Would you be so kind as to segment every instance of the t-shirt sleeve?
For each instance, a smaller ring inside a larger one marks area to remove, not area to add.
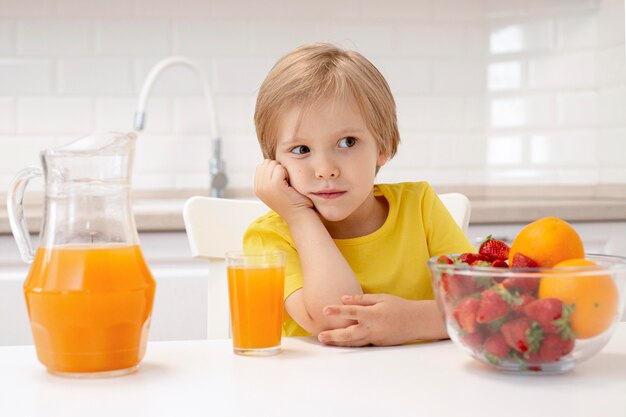
[[[422,207],[424,226],[427,236],[430,257],[446,254],[469,252],[476,252],[476,248],[471,245],[462,229],[456,223],[442,202],[431,187],[427,185],[422,202]]]
[[[287,226],[264,216],[251,224],[245,233],[243,239],[243,247],[245,252],[252,252],[260,250],[280,250],[285,252],[286,259],[285,276],[284,299],[302,287],[302,274],[300,260],[294,244]]]

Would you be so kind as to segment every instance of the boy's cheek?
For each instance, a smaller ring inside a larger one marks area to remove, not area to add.
[[[290,186],[294,188],[297,192],[303,193],[305,189],[304,184],[305,182],[301,170],[287,167],[285,167],[288,174],[288,179]]]

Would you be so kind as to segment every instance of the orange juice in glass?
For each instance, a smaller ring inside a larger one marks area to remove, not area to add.
[[[139,246],[95,245],[79,245],[48,248],[38,248],[31,268],[24,285],[24,290],[34,342],[39,360],[51,373],[75,376],[107,376],[124,374],[135,370],[145,353],[155,288],[155,282],[145,262]]]
[[[246,253],[238,251],[226,253],[229,294],[233,340],[233,347],[236,354],[252,356],[267,356],[276,354],[280,352],[283,312],[283,300],[285,265],[285,256],[283,251],[263,251],[256,253]]]

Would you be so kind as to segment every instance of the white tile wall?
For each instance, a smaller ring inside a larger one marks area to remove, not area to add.
[[[601,131],[598,138],[598,162],[600,166],[612,169],[624,168],[626,165],[626,158],[623,151],[624,138],[626,137],[626,129],[617,129]]]
[[[95,101],[91,98],[61,97],[31,97],[18,99],[18,133],[30,133],[47,134],[52,133],[81,135],[94,129]]]
[[[154,64],[168,55],[185,55],[195,60],[213,87],[225,158],[231,187],[251,187],[255,164],[261,159],[252,120],[257,89],[276,60],[290,49],[304,42],[327,41],[360,51],[373,61],[387,78],[396,98],[402,140],[398,155],[379,174],[380,181],[428,180],[436,184],[625,183],[626,175],[626,91],[623,0],[325,0],[297,2],[286,0],[242,0],[220,1],[190,0],[112,0],[105,2],[77,0],[0,0],[0,185],[4,190],[17,169],[38,162],[38,151],[98,130],[131,130],[137,96],[145,77]],[[147,104],[147,123],[138,143],[134,182],[136,189],[208,188],[209,137],[205,103],[197,76],[185,67],[171,67],[158,79]]]
[[[57,69],[57,88],[59,93],[63,94],[87,96],[116,95],[127,95],[133,93],[133,70],[132,63],[128,60],[116,58],[86,58],[75,59],[58,59]]]
[[[15,102],[17,101],[13,98],[8,97],[0,98],[0,133],[13,132],[15,131],[16,109]]]
[[[563,52],[562,54],[532,59],[529,64],[529,87],[537,89],[563,89],[594,88],[596,83],[595,68],[595,51],[571,53]]]
[[[15,37],[15,22],[8,20],[4,20],[0,19],[0,54],[5,55],[14,54],[16,46]]]
[[[33,20],[18,20],[17,45],[19,55],[56,57],[61,56],[80,56],[93,55],[95,42],[94,35],[94,26],[92,22],[72,19],[54,20],[31,19]]]
[[[565,127],[595,127],[597,124],[597,110],[598,98],[596,92],[583,91],[581,92],[570,92],[562,93],[557,96],[557,116],[556,120],[559,125]]]
[[[54,87],[54,68],[52,62],[48,60],[38,59],[7,57],[9,58],[0,58],[0,94],[4,97],[18,97],[43,94],[44,95],[52,94]]]

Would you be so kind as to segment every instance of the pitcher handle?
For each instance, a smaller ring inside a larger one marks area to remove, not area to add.
[[[30,180],[36,177],[43,176],[42,170],[37,167],[28,167],[18,172],[10,185],[10,189],[7,198],[7,211],[11,229],[19,250],[22,260],[28,264],[32,263],[35,253],[30,237],[24,212],[23,199],[25,189]]]

